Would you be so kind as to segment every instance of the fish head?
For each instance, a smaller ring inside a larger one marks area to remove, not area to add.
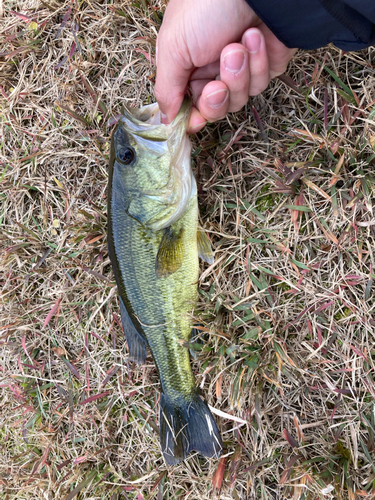
[[[137,110],[125,111],[118,124],[112,136],[110,168],[112,169],[112,188],[113,196],[120,197],[127,213],[145,226],[153,230],[158,230],[168,227],[181,217],[185,210],[191,196],[196,193],[196,186],[191,167],[191,144],[186,132],[191,107],[190,100],[186,99],[175,119],[169,125],[161,124],[161,115],[157,103],[145,106]]]

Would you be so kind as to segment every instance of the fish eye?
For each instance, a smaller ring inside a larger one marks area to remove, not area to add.
[[[125,165],[129,165],[134,160],[135,156],[135,151],[130,147],[123,147],[125,148],[121,148],[117,154],[117,158],[119,162]]]

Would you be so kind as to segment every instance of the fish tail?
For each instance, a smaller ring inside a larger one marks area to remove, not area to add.
[[[172,398],[165,394],[161,393],[160,412],[160,436],[162,449],[165,460],[168,465],[174,465],[185,459],[188,454],[194,450],[207,457],[220,457],[223,447],[221,437],[215,421],[206,403],[198,391],[187,397],[182,397]]]

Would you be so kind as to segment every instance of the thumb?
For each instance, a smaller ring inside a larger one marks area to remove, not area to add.
[[[156,58],[157,71],[154,91],[162,116],[162,123],[170,123],[176,116],[181,106],[193,67],[192,63],[185,60],[180,56],[176,50],[176,41],[171,41],[167,42],[161,30],[157,39]]]

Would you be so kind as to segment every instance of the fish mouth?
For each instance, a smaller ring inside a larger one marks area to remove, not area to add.
[[[123,109],[123,115],[120,120],[124,123],[126,128],[133,134],[152,141],[162,141],[167,140],[176,129],[186,128],[191,107],[191,99],[185,97],[179,112],[175,118],[171,123],[166,125],[161,123],[161,114],[158,103],[144,106],[139,109],[130,110],[126,108]]]
[[[140,108],[136,108],[132,109],[126,108],[123,109],[123,118],[127,119],[132,124],[139,127],[161,125],[161,115],[158,104],[154,102],[154,104],[144,106]]]

